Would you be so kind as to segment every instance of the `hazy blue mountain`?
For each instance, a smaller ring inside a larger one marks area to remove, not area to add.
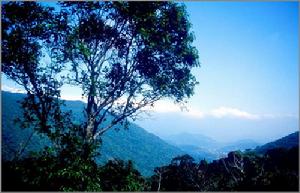
[[[276,118],[266,118],[255,120],[232,118],[219,118],[212,116],[207,116],[200,119],[193,116],[184,115],[181,113],[174,112],[170,113],[153,113],[149,119],[144,119],[139,121],[138,124],[145,129],[161,137],[185,132],[188,133],[197,133],[204,134],[219,142],[232,142],[244,139],[252,139],[262,144],[272,141],[296,131],[299,127],[299,118],[292,116],[280,116]]]
[[[211,160],[217,159],[231,151],[240,150],[242,151],[248,149],[252,149],[256,147],[260,144],[253,140],[249,139],[244,139],[232,142],[224,143],[219,142],[211,138],[204,135],[184,132],[186,133],[182,133],[161,137],[166,141],[178,147],[184,151],[188,153],[197,159],[201,159],[205,158],[210,161]]]
[[[101,163],[113,158],[119,158],[125,160],[133,160],[138,170],[142,172],[142,174],[147,176],[152,174],[154,167],[164,165],[170,162],[172,158],[178,155],[185,154],[182,150],[169,144],[135,124],[131,124],[128,130],[121,129],[120,131],[110,130],[102,136],[103,144],[100,150],[101,154],[97,161]],[[15,151],[19,149],[21,143],[25,143],[33,132],[33,130],[27,129],[21,129],[17,127],[13,120],[18,116],[21,115],[21,110],[17,101],[22,99],[25,95],[21,94],[6,92],[2,91],[2,155],[3,159],[10,159],[15,156]],[[28,144],[27,148],[23,153],[23,155],[27,155],[29,151],[36,151],[42,148],[44,145],[49,144],[49,140],[44,136],[34,133]],[[66,105],[65,109],[72,110],[75,118],[79,121],[83,118],[82,110],[83,112],[84,103],[80,101],[66,101]]]
[[[182,133],[171,135],[161,137],[166,141],[172,144],[180,146],[185,145],[190,146],[194,146],[200,148],[206,148],[208,147],[213,148],[217,148],[219,147],[219,143],[215,140],[211,138],[204,135],[191,133],[188,133],[184,132],[186,133]]]
[[[38,135],[30,129],[20,129],[13,120],[19,116],[22,112],[17,101],[24,99],[24,94],[11,93],[2,91],[1,96],[2,105],[1,103],[2,111],[1,110],[2,118],[1,124],[2,132],[2,159],[11,159],[16,156],[16,155],[22,148],[24,144],[28,142],[27,147],[21,155],[26,155],[30,151],[37,151],[41,149],[44,145],[49,144],[49,140],[41,135]]]
[[[268,151],[269,149],[280,148],[285,148],[289,149],[296,146],[299,146],[299,131],[297,131],[279,139],[272,142],[270,142],[264,145],[260,146],[256,148],[255,149],[256,152],[260,153],[264,153]]]
[[[219,147],[219,151],[227,152],[239,150],[243,151],[247,149],[253,149],[260,145],[261,145],[261,144],[253,140],[249,139],[242,139],[244,140],[239,140],[234,142],[228,143],[224,145],[220,148]]]
[[[196,159],[196,161],[201,161],[199,160],[205,159],[209,161],[219,158],[219,152],[216,150],[219,148],[220,144],[215,140],[211,138],[201,134],[188,133],[186,132],[184,133],[175,134],[171,135],[161,136],[165,141],[171,144],[176,146],[190,155]]]
[[[212,150],[208,148],[201,148],[196,146],[190,145],[177,145],[179,146],[176,146],[185,152],[193,157],[196,161],[197,162],[204,159],[208,161],[212,161],[219,158],[219,153],[212,149]]]

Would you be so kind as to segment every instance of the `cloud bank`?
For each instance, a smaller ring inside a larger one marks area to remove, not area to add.
[[[234,117],[239,118],[252,120],[259,119],[260,117],[259,115],[250,113],[245,111],[239,110],[241,109],[226,107],[220,107],[216,109],[215,109],[210,112],[210,116],[211,115],[217,118],[230,117]]]
[[[24,89],[21,89],[10,87],[6,85],[2,85],[1,88],[1,90],[10,92],[15,93],[26,93]]]
[[[200,119],[210,117],[222,119],[220,118],[232,118],[248,120],[271,119],[275,119],[284,117],[287,118],[294,118],[298,119],[298,116],[294,114],[259,114],[251,113],[241,109],[230,107],[222,106],[205,112],[193,107],[189,106],[181,106],[170,101],[161,100],[156,102],[153,107],[148,107],[145,109],[153,112],[162,113],[174,113],[192,118]],[[61,98],[65,100],[79,100],[86,103],[86,99],[81,96],[68,95],[67,93],[62,93]],[[26,93],[24,89],[14,88],[6,85],[2,85],[2,90],[11,92],[16,93]]]
[[[196,109],[189,107],[184,107],[169,101],[157,101],[152,108],[149,108],[150,111],[152,111],[160,113],[179,113],[180,115],[192,117],[197,118],[202,118],[205,116],[203,112],[197,109]]]
[[[298,116],[293,114],[257,114],[248,112],[244,110],[232,107],[230,107],[222,106],[205,112],[195,108],[187,106],[186,108],[183,108],[171,102],[165,101],[157,101],[159,102],[155,103],[154,107],[149,110],[151,110],[158,113],[175,113],[193,118],[205,118],[210,117],[222,119],[220,118],[232,118],[248,120],[270,119],[273,119],[285,117],[294,118],[298,118]]]

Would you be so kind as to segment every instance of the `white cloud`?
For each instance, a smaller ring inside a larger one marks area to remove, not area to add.
[[[149,110],[150,110],[161,113],[169,113],[180,112],[180,107],[176,105],[175,104],[168,101],[157,101],[154,105],[154,106],[149,108]]]
[[[206,115],[203,112],[197,109],[187,106],[181,106],[172,102],[168,101],[166,101],[160,100],[162,101],[157,101],[152,108],[148,108],[149,110],[160,113],[177,113],[181,115],[186,116],[197,118],[202,118]]]
[[[176,113],[181,115],[190,117],[195,118],[202,118],[210,116],[217,118],[230,117],[245,119],[255,120],[261,118],[261,116],[237,109],[238,108],[224,107],[220,107],[207,112],[204,112],[196,108],[188,106],[185,107],[187,108],[181,108],[180,106],[168,101],[159,101],[155,103],[153,108],[150,108],[152,111],[160,113]]]
[[[65,100],[72,100],[72,101],[76,100],[81,101],[86,103],[88,101],[86,99],[81,97],[82,96],[70,95],[63,94],[62,96],[61,94],[61,98]]]
[[[183,112],[183,115],[196,118],[203,118],[205,117],[205,113],[197,109],[196,109],[189,107],[187,108],[187,112]]]
[[[193,118],[203,118],[207,117],[224,118],[229,117],[242,119],[255,120],[263,118],[272,118],[279,117],[270,114],[266,115],[260,115],[251,113],[235,108],[222,106],[207,112],[204,112],[196,108],[190,106],[186,106],[186,108],[183,108],[179,106],[179,105],[169,101],[157,101],[152,108],[148,108],[148,110],[160,113],[176,113],[180,115],[187,116]]]
[[[245,111],[240,110],[236,108],[224,107],[220,107],[216,109],[215,109],[210,112],[210,116],[211,115],[218,118],[229,117],[235,117],[240,118],[253,120],[261,118],[260,117],[259,115],[250,113]]]
[[[14,93],[26,93],[24,89],[22,89],[10,87],[6,85],[2,85],[1,87],[3,88],[0,88],[4,91],[6,91]]]

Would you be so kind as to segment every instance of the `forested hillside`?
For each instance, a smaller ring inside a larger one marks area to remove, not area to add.
[[[104,163],[110,159],[117,158],[124,160],[132,160],[136,168],[144,175],[148,176],[152,174],[155,167],[166,164],[174,157],[184,153],[183,151],[165,142],[158,137],[146,131],[137,125],[131,123],[129,129],[124,130],[121,126],[116,130],[111,130],[104,134],[102,139],[103,144],[100,148],[100,155],[97,160],[98,163]],[[20,129],[19,125],[14,123],[14,119],[21,115],[21,110],[17,101],[22,99],[25,95],[21,94],[6,92],[2,91],[2,157],[5,159],[12,159],[16,153],[15,151],[22,149],[22,144],[26,143],[28,138],[30,137],[33,131],[29,129]],[[43,146],[50,143],[45,136],[43,137],[34,133],[23,152],[22,151],[22,156],[28,154],[29,151],[34,151],[41,150]],[[82,119],[83,113],[82,113],[84,105],[81,101],[66,101],[66,105],[65,110],[72,110],[74,115],[79,122]]]
[[[277,140],[266,144],[258,147],[255,150],[256,152],[261,153],[265,153],[269,150],[275,148],[285,148],[289,149],[296,146],[299,146],[299,131],[298,131],[296,132],[295,132],[279,139]]]
[[[189,155],[176,156],[168,165],[155,168],[155,174],[148,178],[141,176],[138,170],[135,169],[131,162],[125,162],[121,160],[112,160],[104,165],[93,166],[93,173],[88,176],[80,176],[80,173],[62,173],[59,169],[54,167],[56,160],[46,154],[36,158],[29,158],[15,162],[4,162],[2,166],[3,170],[3,190],[22,190],[31,191],[36,190],[43,191],[58,191],[61,186],[68,187],[63,189],[65,191],[71,191],[81,187],[82,183],[76,183],[76,180],[87,179],[87,180],[100,179],[97,184],[97,190],[110,191],[299,191],[299,147],[295,147],[288,150],[283,148],[269,150],[263,155],[258,155],[254,152],[231,152],[225,157],[214,161],[210,163],[204,160],[198,163]],[[51,171],[51,176],[45,176],[43,172]]]

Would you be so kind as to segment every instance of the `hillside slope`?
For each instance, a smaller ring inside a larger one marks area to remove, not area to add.
[[[285,148],[289,149],[293,147],[298,146],[299,148],[299,131],[295,132],[279,139],[277,140],[255,148],[255,151],[259,153],[264,153],[271,149],[278,148]]]
[[[183,151],[169,144],[135,124],[130,124],[128,131],[123,129],[119,131],[111,130],[104,134],[102,138],[103,144],[100,150],[101,156],[97,159],[98,163],[102,163],[112,158],[119,158],[125,160],[132,160],[138,170],[142,172],[143,175],[147,176],[151,175],[154,168],[169,163],[173,157],[184,153]],[[19,149],[21,143],[25,143],[32,133],[33,131],[29,129],[21,129],[17,127],[13,120],[21,114],[21,110],[17,101],[22,99],[25,95],[21,94],[6,92],[2,91],[2,155],[3,159],[10,159],[15,156],[15,151]],[[46,137],[41,136],[35,133],[28,144],[27,149],[23,152],[23,156],[28,154],[29,151],[36,151],[43,147],[46,144],[50,144]],[[81,101],[66,101],[66,108],[72,110],[75,118],[79,121],[82,119],[82,113],[84,105]]]

